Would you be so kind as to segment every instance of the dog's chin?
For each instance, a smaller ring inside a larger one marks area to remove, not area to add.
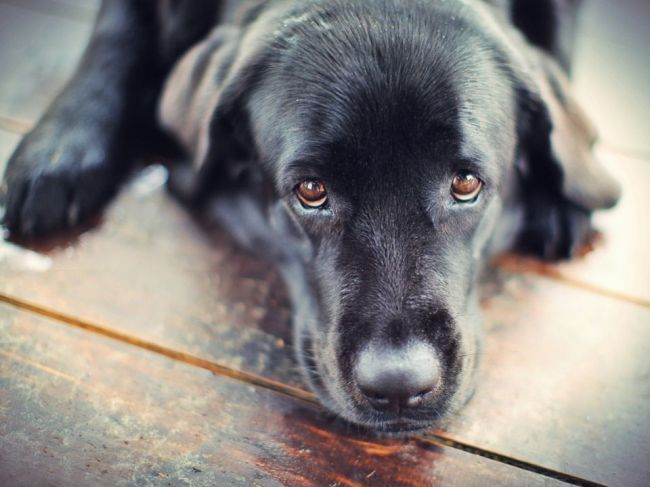
[[[407,437],[426,432],[437,426],[440,416],[436,414],[426,417],[415,418],[406,416],[404,417],[384,417],[380,414],[363,412],[359,416],[351,417],[339,416],[342,420],[358,429],[358,431],[380,437]]]
[[[328,393],[321,389],[313,388],[320,402],[325,406],[327,410],[339,420],[358,429],[360,432],[369,433],[381,437],[403,437],[421,433],[436,426],[439,416],[435,414],[435,419],[425,420],[419,419],[403,418],[381,419],[376,414],[361,413],[351,408],[341,408],[338,403]]]
[[[417,414],[398,416],[393,415],[387,416],[381,413],[365,410],[360,411],[357,417],[345,419],[359,426],[380,436],[405,436],[423,432],[439,425],[442,420],[447,417],[447,407],[440,406]]]
[[[364,412],[355,412],[351,415],[348,410],[347,412],[327,407],[331,412],[336,415],[339,419],[365,433],[369,433],[379,437],[401,437],[410,436],[427,431],[436,426],[443,415],[435,414],[429,419],[419,419],[404,417],[384,418],[379,414]],[[323,399],[323,404],[336,404],[329,398]]]

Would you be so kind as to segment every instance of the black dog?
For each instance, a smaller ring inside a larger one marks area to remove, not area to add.
[[[6,174],[6,225],[14,235],[37,236],[75,224],[106,202],[127,170],[128,161],[163,128],[177,139],[194,163],[174,169],[169,185],[184,201],[213,208],[224,223],[245,245],[262,250],[280,266],[294,301],[295,343],[306,378],[325,404],[347,420],[390,432],[424,428],[463,403],[470,394],[482,336],[474,280],[487,253],[519,243],[547,258],[567,258],[589,236],[591,211],[614,205],[620,190],[591,157],[594,134],[566,88],[576,4],[570,0],[295,0],[225,2],[190,0],[147,1],[107,0],[103,4],[92,41],[74,78],[13,155]]]

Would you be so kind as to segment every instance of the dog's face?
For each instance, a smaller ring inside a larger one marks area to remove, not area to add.
[[[277,42],[283,55],[268,64],[264,80],[249,103],[253,128],[263,160],[273,178],[279,203],[309,244],[303,262],[306,285],[314,298],[306,316],[296,315],[298,354],[315,390],[330,407],[350,420],[390,430],[419,428],[428,425],[468,394],[479,347],[480,329],[473,283],[482,252],[504,206],[500,192],[513,164],[516,137],[514,98],[505,75],[499,70],[489,50],[482,49],[482,35],[461,30],[464,20],[429,8],[419,11],[412,6],[394,15],[405,20],[396,24],[390,16],[379,20],[361,6],[358,11],[329,12],[283,34]]]
[[[251,20],[246,31],[221,40],[219,45],[237,45],[230,55],[222,53],[236,82],[225,80],[216,110],[222,112],[195,131],[209,134],[196,150],[209,160],[216,139],[227,135],[239,141],[239,155],[254,146],[254,164],[266,199],[273,237],[285,247],[280,262],[292,293],[295,309],[295,344],[304,373],[324,404],[348,420],[387,431],[423,429],[465,401],[471,392],[482,335],[474,282],[484,252],[504,210],[518,193],[514,164],[521,156],[522,123],[518,87],[506,59],[509,48],[491,27],[478,20],[484,15],[462,2],[360,2],[354,4],[300,2],[300,8],[278,8]]]

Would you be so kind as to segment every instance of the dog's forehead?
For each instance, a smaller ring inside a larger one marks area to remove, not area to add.
[[[368,166],[382,171],[381,161],[394,165],[422,159],[467,159],[498,168],[500,161],[509,157],[513,144],[513,101],[507,80],[501,75],[489,49],[481,43],[480,34],[471,29],[467,19],[448,12],[407,10],[402,18],[397,11],[389,18],[362,1],[365,6],[341,10],[332,9],[288,22],[287,32],[276,37],[270,64],[265,67],[265,82],[261,84],[253,108],[253,120],[259,148],[276,151],[264,155],[281,170],[295,168],[297,164],[322,164],[342,178],[346,169]]]

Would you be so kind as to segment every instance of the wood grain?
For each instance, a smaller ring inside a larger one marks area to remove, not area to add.
[[[244,485],[329,486],[386,485],[422,486],[427,485],[558,485],[562,483],[492,461],[421,440],[376,440],[345,429],[312,406],[219,377],[197,369],[0,305],[0,423],[0,484],[15,486],[50,485]]]

